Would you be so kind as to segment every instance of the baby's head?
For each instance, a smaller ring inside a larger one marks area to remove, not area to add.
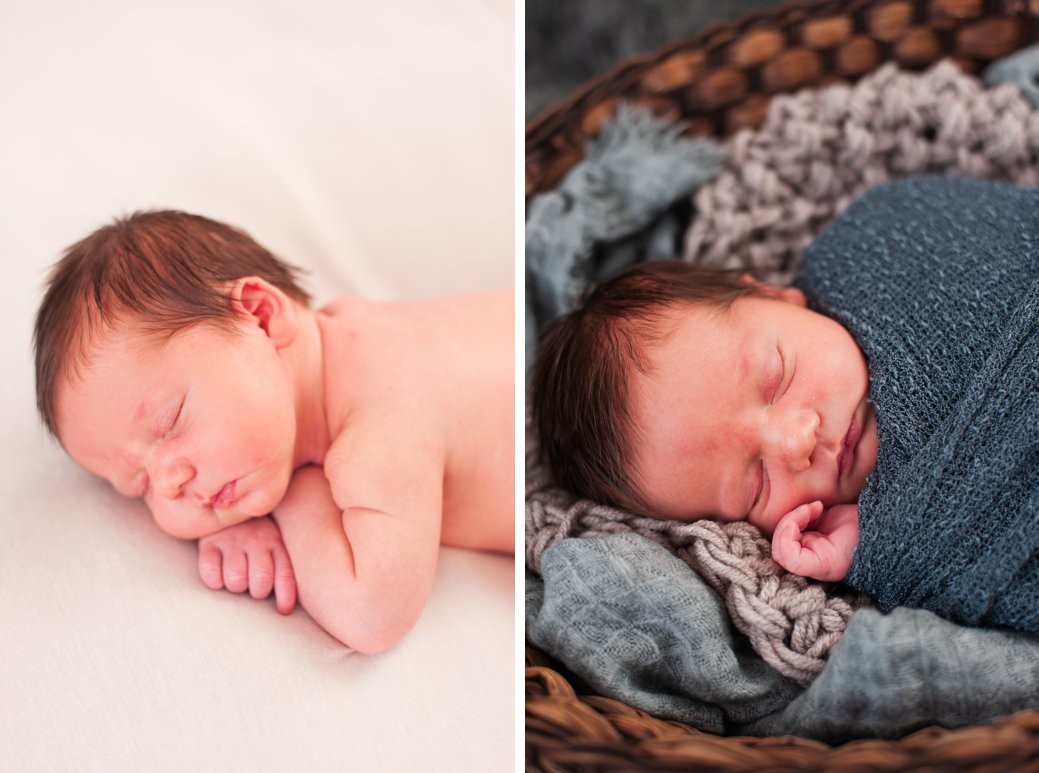
[[[110,482],[122,494],[145,497],[160,526],[179,537],[195,537],[220,529],[219,520],[243,520],[265,508],[275,492],[264,494],[252,478],[277,458],[275,480],[285,477],[283,457],[294,427],[293,398],[276,353],[293,337],[298,311],[309,303],[309,295],[297,285],[295,269],[281,262],[242,231],[209,219],[178,211],[139,212],[98,230],[68,249],[54,268],[36,320],[34,335],[38,407],[45,424],[77,462]]]
[[[808,309],[800,290],[765,285],[732,272],[719,272],[674,260],[641,265],[595,289],[580,310],[552,324],[541,340],[532,384],[534,412],[545,458],[560,483],[583,496],[649,515],[687,520],[709,517],[727,520],[748,520],[769,533],[777,520],[799,504],[819,499],[826,505],[856,501],[876,458],[876,427],[868,397],[868,376],[864,357],[850,334],[835,321]]]

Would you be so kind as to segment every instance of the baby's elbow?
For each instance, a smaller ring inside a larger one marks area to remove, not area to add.
[[[351,633],[348,640],[343,641],[352,649],[363,654],[378,654],[389,650],[399,643],[411,629],[413,625],[392,625],[378,626],[362,631],[356,631]]]
[[[351,603],[343,604],[318,622],[333,636],[352,649],[363,654],[377,654],[389,650],[401,641],[415,625],[421,612],[423,603],[401,603],[401,599],[366,593],[367,598],[361,599],[354,598]]]

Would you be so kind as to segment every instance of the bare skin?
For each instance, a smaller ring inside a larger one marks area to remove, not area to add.
[[[274,591],[280,612],[292,611],[296,595],[309,614],[332,635],[360,652],[381,652],[396,643],[414,625],[430,593],[440,545],[513,553],[514,415],[513,301],[511,292],[421,302],[383,304],[345,298],[316,311],[303,307],[260,278],[245,277],[228,288],[235,314],[236,335],[202,325],[177,333],[164,345],[145,340],[131,318],[92,341],[87,367],[58,391],[60,437],[72,458],[129,496],[143,496],[159,526],[176,537],[200,539],[199,570],[206,585],[264,597]]]

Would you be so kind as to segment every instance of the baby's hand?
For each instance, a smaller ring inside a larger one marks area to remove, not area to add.
[[[836,505],[824,511],[822,503],[815,501],[796,508],[779,521],[772,538],[773,559],[789,572],[823,581],[838,581],[845,577],[849,569],[858,539],[858,527],[857,504]]]
[[[254,599],[265,599],[274,591],[277,611],[284,615],[291,614],[296,602],[296,580],[289,556],[284,545],[279,528],[270,517],[251,519],[199,539],[199,573],[205,585],[215,591],[224,588],[236,594],[248,589]]]

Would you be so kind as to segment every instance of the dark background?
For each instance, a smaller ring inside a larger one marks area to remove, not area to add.
[[[777,0],[525,0],[525,115],[528,120],[546,107],[568,95],[576,86],[605,71],[618,62],[633,55],[653,50],[670,41],[689,36],[717,21],[737,17],[751,11],[780,4]]]

